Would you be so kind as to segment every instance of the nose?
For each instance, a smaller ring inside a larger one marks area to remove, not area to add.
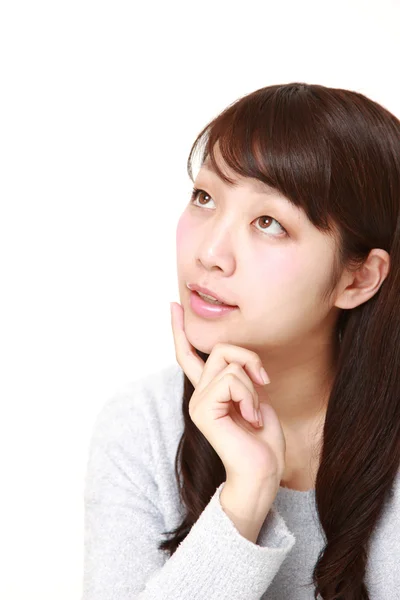
[[[222,270],[226,275],[230,275],[234,271],[235,265],[235,259],[234,255],[231,235],[228,229],[223,230],[214,228],[201,242],[198,250],[197,259],[206,270]]]

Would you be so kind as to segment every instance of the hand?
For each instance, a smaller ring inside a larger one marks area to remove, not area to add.
[[[260,376],[260,370],[263,365],[258,355],[250,350],[230,344],[216,343],[206,363],[199,357],[187,338],[184,329],[184,309],[179,303],[171,303],[171,320],[177,361],[195,388],[189,403],[189,416],[213,447],[223,462],[226,472],[226,480],[232,482],[273,482],[277,492],[285,466],[285,456],[286,446],[284,434],[279,420],[272,406],[267,403],[260,403],[255,386],[265,385]],[[257,427],[253,409],[261,410],[263,425]]]

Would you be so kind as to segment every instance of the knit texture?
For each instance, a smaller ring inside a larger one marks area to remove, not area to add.
[[[179,499],[174,470],[176,451],[183,429],[182,403],[183,372],[179,365],[173,364],[133,382],[120,389],[104,405],[97,416],[91,437],[86,474],[84,500],[84,547],[83,600],[313,600],[312,570],[324,545],[324,536],[316,510],[314,489],[304,492],[280,487],[255,544],[241,536],[221,506],[219,499],[224,483],[219,486],[202,513],[172,557],[156,548],[165,537],[161,534],[179,525],[185,511]],[[400,597],[400,471],[383,514],[371,538],[365,581],[371,600],[394,600]]]

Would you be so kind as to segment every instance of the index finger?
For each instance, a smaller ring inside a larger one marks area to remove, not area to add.
[[[187,338],[184,328],[184,312],[182,306],[174,302],[170,302],[171,314],[171,320],[177,361],[182,368],[194,387],[196,387],[199,381],[203,371],[205,363],[197,354],[194,347],[192,346]]]

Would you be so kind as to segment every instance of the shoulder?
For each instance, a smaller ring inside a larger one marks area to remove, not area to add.
[[[183,427],[182,404],[184,374],[177,362],[153,371],[122,385],[115,392],[103,405],[97,415],[93,432],[93,438],[103,437],[110,439],[126,440],[127,444],[137,444],[139,439],[146,439],[146,445],[150,444],[154,448],[163,440],[167,443],[178,436]]]
[[[160,412],[169,413],[173,413],[180,405],[176,401],[177,397],[181,399],[183,391],[183,370],[176,364],[172,364],[162,368],[151,372],[126,383],[120,386],[115,392],[102,406],[98,414],[98,419],[107,418],[113,416],[126,418],[132,415],[147,414],[151,417]]]
[[[183,387],[183,373],[178,366],[172,365],[136,379],[121,386],[103,405],[95,418],[95,422],[91,433],[87,460],[85,486],[85,501],[90,502],[102,502],[109,498],[121,498],[126,501],[125,492],[133,487],[156,498],[158,488],[155,479],[159,471],[163,466],[162,461],[167,460],[165,468],[171,471],[172,460],[169,455],[179,434],[180,422],[179,416]]]

